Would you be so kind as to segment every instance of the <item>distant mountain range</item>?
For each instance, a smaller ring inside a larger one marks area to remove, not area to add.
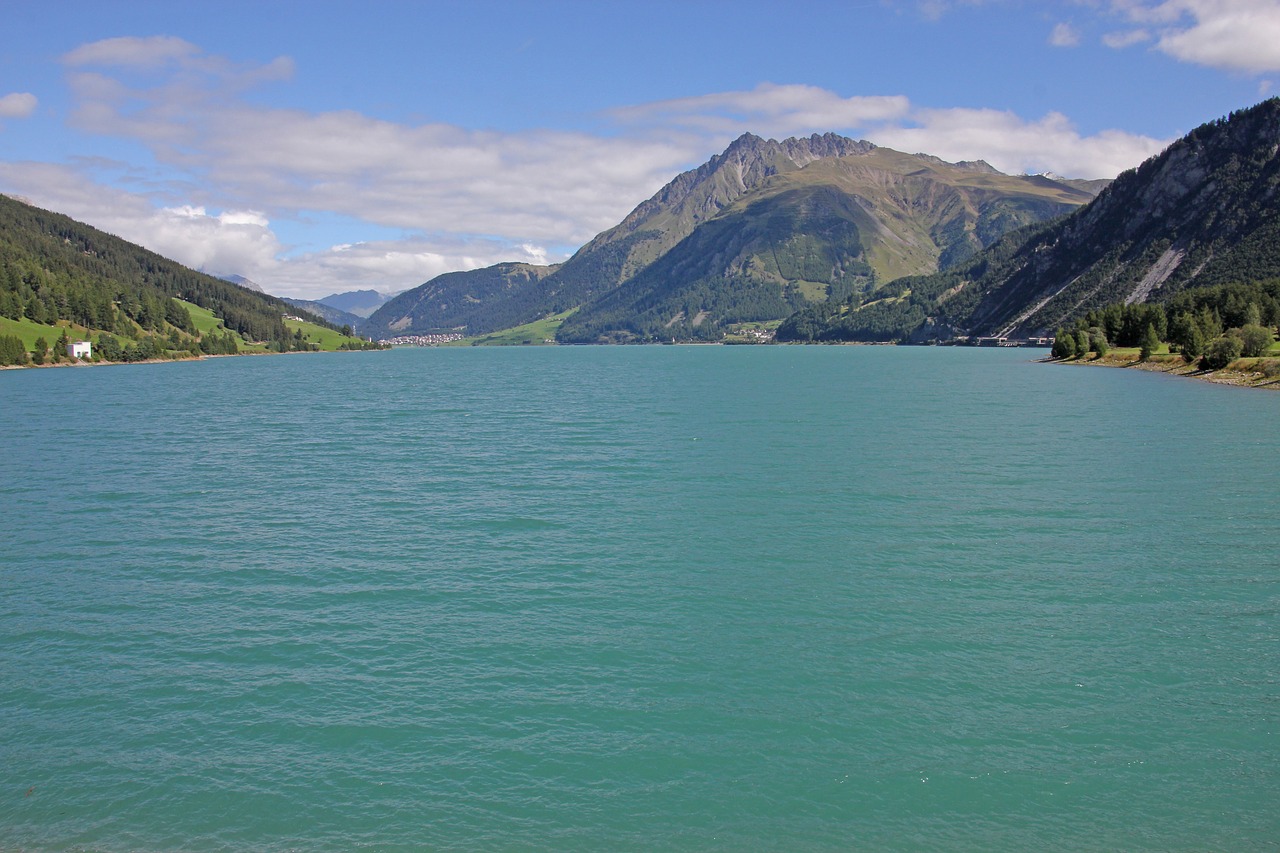
[[[392,297],[373,290],[360,290],[333,294],[318,300],[310,300],[282,297],[284,301],[297,308],[321,318],[337,327],[348,326],[357,331],[365,322],[366,318]],[[266,294],[264,288],[254,281],[237,273],[217,276],[223,280],[257,293]]]
[[[336,327],[348,326],[356,333],[361,333],[361,327],[365,322],[366,318],[334,308],[327,304],[319,301],[297,299],[285,297],[284,301],[297,308],[321,318]]]
[[[909,155],[831,134],[778,142],[747,134],[699,168],[680,174],[616,226],[598,235],[561,266],[509,264],[440,276],[395,298],[372,314],[364,331],[379,337],[450,330],[482,335],[576,308],[560,329],[557,339],[577,342],[718,338],[729,323],[751,320],[778,320],[809,304],[840,301],[904,274],[930,272],[958,263],[1013,229],[1057,216],[1092,200],[1098,184],[1002,174],[983,162],[950,164],[926,155]]]
[[[316,301],[343,312],[363,318],[367,318],[395,295],[384,294],[374,290],[367,289],[333,294],[323,297]]]
[[[1185,288],[1264,280],[1280,273],[1280,99],[1273,99],[1202,126],[1137,168],[1120,175],[1092,203],[1062,219],[1012,233],[988,249],[938,274],[898,280],[838,305],[809,307],[781,325],[780,340],[931,340],[967,335],[1016,336],[1051,333],[1055,328],[1106,304],[1163,301]]]
[[[1280,277],[1280,98],[1199,127],[1153,159],[1109,182],[1004,175],[981,161],[949,163],[924,154],[907,154],[831,134],[776,141],[745,134],[699,168],[680,174],[616,226],[599,234],[561,265],[511,263],[445,274],[392,298],[371,290],[333,294],[315,302],[292,300],[287,305],[378,338],[449,331],[479,336],[539,321],[531,339],[581,343],[721,339],[738,324],[768,323],[782,340],[924,341],[1046,333],[1108,303],[1164,300],[1189,287]],[[254,282],[232,275],[238,286],[195,272],[67,219],[6,198],[0,202],[1,317],[64,318],[94,328],[154,331],[191,326],[166,300],[173,295],[210,309],[247,340],[289,342],[295,335],[280,324],[282,301],[257,292]],[[170,311],[172,320],[155,320],[156,311]]]

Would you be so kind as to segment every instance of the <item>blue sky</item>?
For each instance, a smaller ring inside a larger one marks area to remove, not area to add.
[[[333,2],[99,3],[21,4],[4,12],[5,47],[0,54],[0,190],[94,224],[200,269],[246,275],[274,293],[311,298],[348,289],[403,290],[443,272],[510,260],[559,262],[678,174],[709,159],[743,131],[774,138],[830,131],[948,160],[983,159],[1009,173],[1050,171],[1074,177],[1112,177],[1196,126],[1267,98],[1280,77],[1280,4],[1273,0],[976,0],[793,2]]]

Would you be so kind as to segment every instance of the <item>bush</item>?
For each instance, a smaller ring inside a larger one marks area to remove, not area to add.
[[[1230,335],[1224,335],[1215,339],[1207,346],[1201,362],[1206,369],[1219,371],[1241,356],[1243,349],[1243,344],[1240,338]]]
[[[1055,342],[1051,351],[1052,357],[1056,359],[1065,359],[1070,358],[1076,355],[1076,349],[1074,336],[1064,330],[1059,329],[1055,338]]]
[[[1274,359],[1260,361],[1258,367],[1266,378],[1271,379],[1280,378],[1280,360]]]
[[[1260,325],[1248,324],[1238,330],[1238,336],[1242,342],[1242,356],[1247,357],[1260,357],[1272,346],[1273,338],[1271,330]]]

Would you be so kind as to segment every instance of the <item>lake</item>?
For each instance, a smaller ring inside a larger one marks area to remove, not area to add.
[[[1035,364],[1042,351],[927,347],[673,347],[402,350],[0,373],[0,768],[0,849],[125,851],[444,850],[1274,850],[1280,835],[1280,527],[1277,523],[1280,395],[1133,371]]]

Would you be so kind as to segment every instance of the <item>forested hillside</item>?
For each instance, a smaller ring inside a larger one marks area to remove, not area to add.
[[[533,290],[536,284],[558,268],[551,266],[539,266],[521,263],[502,263],[482,269],[446,273],[389,300],[375,311],[359,328],[367,333],[384,339],[400,335],[427,334],[465,329],[468,334],[476,335],[516,326],[549,311],[542,295]]]
[[[45,330],[38,338],[54,350],[50,357],[63,357],[55,343],[58,336],[94,338],[106,358],[150,358],[167,354],[235,352],[241,342],[258,342],[277,352],[308,348],[298,330],[286,327],[285,314],[302,315],[308,322],[331,329],[324,320],[301,312],[283,301],[189,269],[145,249],[67,217],[0,195],[0,318],[9,322],[12,337],[31,337],[34,329]],[[200,329],[180,300],[201,307],[220,320],[219,327]]]

